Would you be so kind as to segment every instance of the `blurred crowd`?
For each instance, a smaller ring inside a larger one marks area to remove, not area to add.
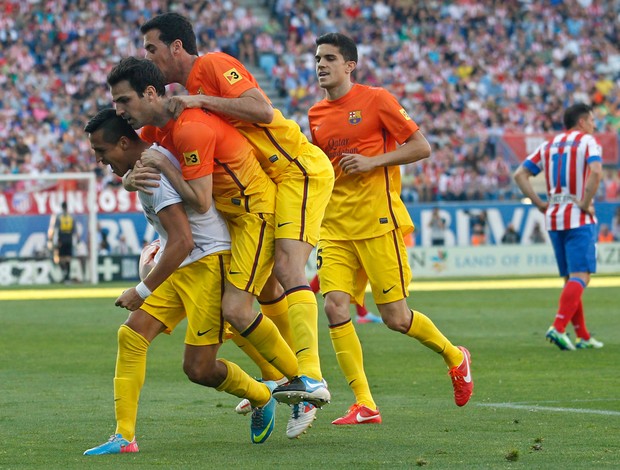
[[[509,175],[518,160],[499,139],[504,132],[552,132],[562,130],[562,109],[578,100],[594,105],[598,132],[620,132],[620,0],[481,1],[323,0],[263,0],[248,8],[233,0],[184,2],[159,0],[48,0],[4,1],[0,5],[0,173],[29,173],[97,171],[102,185],[118,183],[107,171],[95,166],[82,130],[85,123],[98,109],[111,105],[104,77],[122,56],[143,54],[139,26],[156,13],[174,10],[189,17],[194,23],[201,52],[220,50],[240,58],[242,62],[265,71],[273,89],[271,97],[307,132],[307,109],[322,96],[314,74],[314,37],[326,32],[343,31],[359,44],[360,58],[355,79],[361,83],[387,87],[420,125],[434,149],[431,161],[403,167],[403,198],[407,201],[506,199],[518,197]],[[600,199],[619,198],[618,171],[616,167],[607,170]]]

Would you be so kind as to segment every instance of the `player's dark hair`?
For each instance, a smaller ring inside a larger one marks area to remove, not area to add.
[[[98,112],[94,117],[89,120],[84,129],[85,132],[91,134],[101,129],[104,142],[114,144],[118,142],[123,135],[133,141],[137,141],[141,139],[136,132],[126,120],[116,114],[116,110],[112,108],[107,108]]]
[[[196,37],[191,22],[185,17],[177,13],[166,13],[156,16],[149,20],[141,26],[140,31],[144,35],[151,30],[159,30],[160,34],[159,39],[168,46],[177,39],[181,41],[185,51],[191,55],[198,55]]]
[[[345,61],[351,61],[358,62],[358,54],[357,47],[354,41],[346,35],[339,33],[328,33],[318,37],[315,41],[316,45],[328,44],[337,47],[340,53],[342,54]]]
[[[566,129],[571,129],[576,126],[580,118],[584,116],[589,114],[592,110],[591,106],[584,103],[578,103],[573,105],[566,109],[563,117],[564,125]]]
[[[164,96],[166,81],[164,76],[155,64],[146,59],[133,57],[128,57],[121,60],[121,62],[113,68],[107,77],[107,84],[111,87],[124,80],[128,81],[133,90],[137,92],[139,96],[143,96],[144,92],[149,85],[153,86],[159,96]]]

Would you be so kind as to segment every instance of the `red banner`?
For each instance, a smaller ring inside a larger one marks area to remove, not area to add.
[[[0,194],[0,216],[21,215],[47,215],[61,212],[61,202],[67,201],[68,211],[73,214],[87,214],[87,191],[81,190],[21,192],[9,192]],[[123,189],[112,189],[108,188],[96,193],[96,201],[99,213],[110,213],[141,212],[141,207],[138,197],[137,192],[128,192]]]
[[[517,161],[522,161],[530,154],[535,151],[540,144],[544,141],[552,138],[558,133],[538,134],[532,134],[505,132],[502,138],[507,145],[512,151]],[[596,133],[594,136],[602,147],[603,151],[603,163],[606,165],[618,165],[618,138],[616,133],[612,132]]]

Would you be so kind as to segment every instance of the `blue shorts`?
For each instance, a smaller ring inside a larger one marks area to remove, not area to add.
[[[555,254],[560,276],[565,277],[572,273],[581,272],[596,273],[596,252],[597,228],[595,224],[589,224],[577,228],[557,231],[548,231]]]

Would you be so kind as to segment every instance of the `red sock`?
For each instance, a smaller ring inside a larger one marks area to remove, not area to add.
[[[554,320],[554,328],[559,332],[564,334],[566,327],[577,311],[578,307],[581,302],[581,297],[586,284],[583,281],[577,278],[569,278],[564,287],[560,297],[558,311]]]
[[[575,331],[577,337],[586,340],[586,341],[590,339],[590,334],[586,328],[585,319],[582,302],[580,302],[578,306],[577,310],[573,317],[571,321],[574,327]]]
[[[315,294],[320,290],[319,281],[318,275],[314,275],[316,276],[310,281],[310,287]]]
[[[357,314],[359,317],[363,317],[367,315],[368,311],[365,307],[366,306],[356,304],[356,308]]]

